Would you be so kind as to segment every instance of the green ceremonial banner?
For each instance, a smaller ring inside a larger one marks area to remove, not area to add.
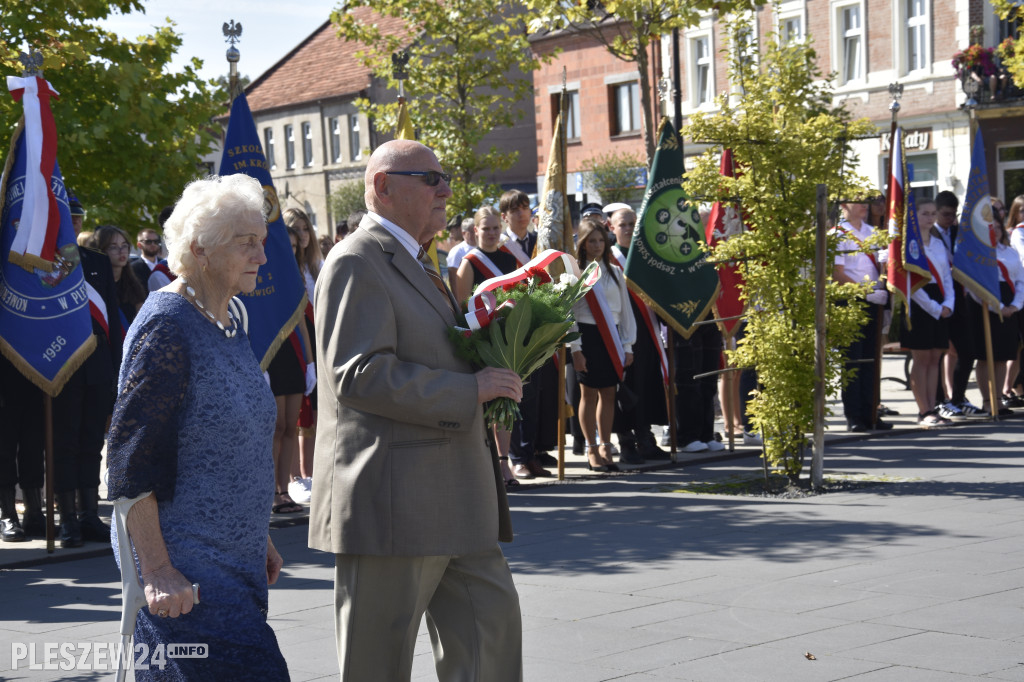
[[[682,152],[676,131],[667,118],[663,119],[658,132],[658,144],[625,269],[628,286],[657,312],[660,317],[686,339],[697,329],[694,325],[706,316],[718,294],[720,283],[715,267],[702,249],[705,239],[697,205],[690,202],[682,186],[684,168]]]

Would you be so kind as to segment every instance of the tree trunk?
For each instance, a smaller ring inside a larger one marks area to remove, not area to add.
[[[641,107],[643,115],[642,133],[644,138],[647,165],[649,169],[653,159],[655,148],[654,134],[656,130],[654,113],[653,108],[655,104],[652,100],[648,49],[650,43],[646,40],[638,40],[637,65],[639,73],[639,86],[641,98]]]

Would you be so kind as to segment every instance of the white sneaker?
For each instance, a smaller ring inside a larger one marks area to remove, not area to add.
[[[948,401],[937,406],[935,410],[940,417],[949,420],[961,420],[966,418],[966,416],[962,410],[951,402]]]
[[[708,450],[708,444],[698,440],[696,440],[682,447],[680,451],[689,453],[702,452]]]
[[[707,450],[713,452],[721,451],[726,449],[726,446],[721,442],[716,440],[712,440],[705,443]]]
[[[991,416],[988,411],[982,408],[975,406],[965,399],[958,406],[961,411],[966,417],[975,418],[987,418]]]
[[[662,426],[662,433],[660,439],[660,446],[666,447],[670,445],[670,431],[669,426]]]
[[[751,432],[743,431],[743,444],[749,446],[755,446],[759,447],[763,446],[763,440],[761,436],[755,433]]]
[[[300,504],[304,504],[309,503],[311,496],[311,478],[306,478],[294,477],[288,486],[288,494],[294,501]]]

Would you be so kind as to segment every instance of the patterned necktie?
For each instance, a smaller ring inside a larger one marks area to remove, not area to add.
[[[452,304],[448,290],[442,278],[425,250],[421,246],[417,258],[424,270],[440,293],[454,316],[456,312]]]

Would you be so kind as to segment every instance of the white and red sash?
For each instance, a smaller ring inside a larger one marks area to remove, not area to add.
[[[625,352],[602,286],[594,286],[584,297],[593,316],[607,351],[620,381],[623,379],[625,360]]]
[[[997,262],[1002,280],[1008,284],[1012,296],[1015,296],[1015,288],[1014,283],[1008,272],[1008,270],[1005,264],[997,259]]]
[[[173,273],[172,273],[167,265],[164,261],[159,261],[156,265],[151,268],[151,272],[160,272],[166,276],[171,282],[177,279],[177,276]]]
[[[932,260],[928,257],[926,252],[925,257],[928,264],[928,268],[933,280],[938,286],[942,300],[945,300],[945,290],[943,282]]]
[[[874,249],[868,249],[866,253],[863,254],[867,256],[874,267],[876,272],[876,280],[880,277],[881,272],[875,251]],[[863,240],[851,229],[844,227],[840,227],[841,231],[844,233],[860,247],[863,248],[864,244]]]
[[[92,318],[100,325],[103,330],[108,342],[110,342],[109,331],[108,313],[106,304],[99,292],[86,280],[85,286],[89,303],[89,308]]]
[[[482,274],[485,280],[502,276],[504,274],[490,259],[487,254],[478,248],[473,248],[464,256],[478,272]]]
[[[658,322],[655,313],[644,301],[631,290],[629,290],[630,297],[638,309],[652,341],[658,352],[663,383],[667,386],[669,382],[669,372],[666,352],[662,344],[660,335],[658,331]],[[626,257],[618,248],[613,247],[612,251],[620,270],[624,272]]]
[[[41,77],[20,77],[7,76],[7,85],[16,101],[23,101],[26,138],[26,160],[25,193],[20,224],[10,248],[10,260],[28,269],[51,263],[55,260],[60,219],[57,199],[54,194],[51,179],[56,166],[57,144],[56,128],[49,102],[59,94]]]
[[[506,228],[503,234],[504,240],[501,245],[501,249],[510,253],[515,257],[518,264],[521,267],[527,264],[530,260],[529,256],[518,243],[516,235],[512,232],[510,228]]]

